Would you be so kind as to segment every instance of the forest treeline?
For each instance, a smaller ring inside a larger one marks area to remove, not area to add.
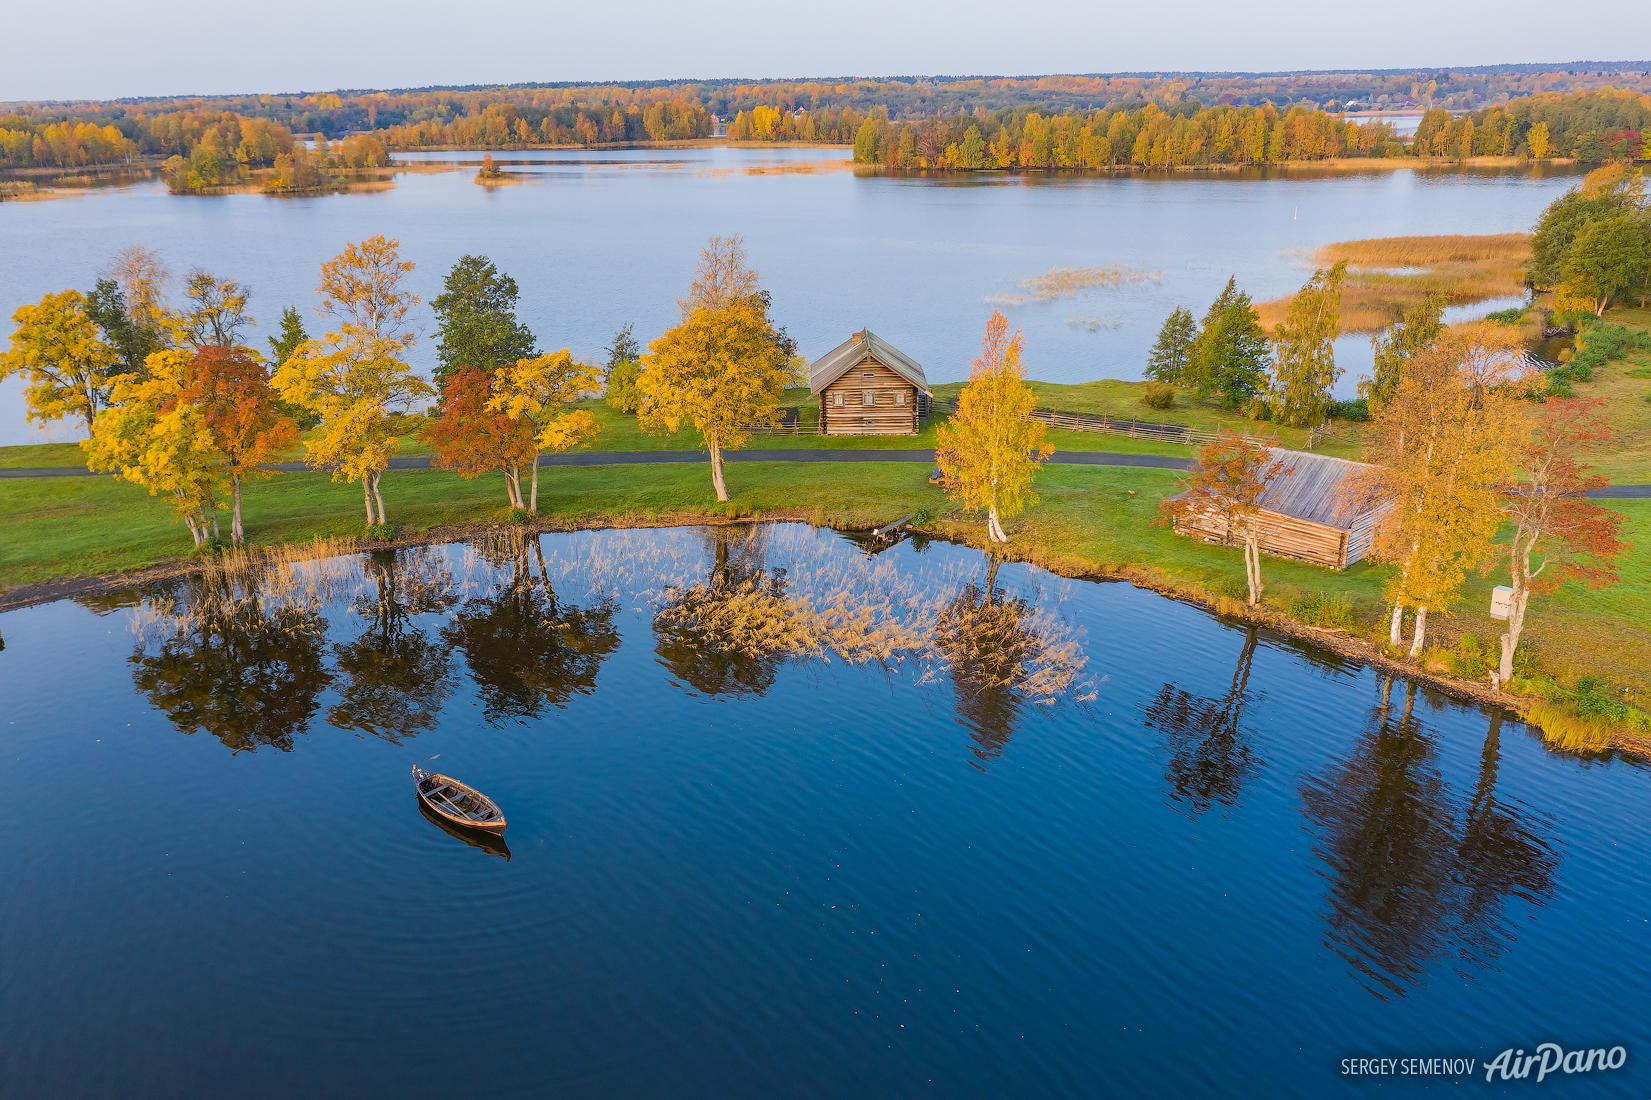
[[[292,156],[294,133],[371,139],[345,156],[345,162],[379,163],[373,152],[445,146],[505,148],[535,145],[585,145],[710,137],[723,117],[730,140],[854,143],[856,161],[902,167],[1094,167],[1129,164],[1150,167],[1313,160],[1339,156],[1560,156],[1589,161],[1645,159],[1642,131],[1651,119],[1651,94],[1609,87],[1579,93],[1537,93],[1460,115],[1438,105],[1428,110],[1408,142],[1379,118],[1347,119],[1336,102],[1250,105],[1201,99],[1185,82],[1090,78],[1046,78],[1052,93],[1084,79],[1119,94],[1087,106],[1027,105],[924,114],[925,101],[875,103],[877,84],[739,86],[717,96],[698,85],[678,87],[668,99],[660,88],[584,88],[359,96],[249,97],[242,110],[162,109],[164,102],[131,108],[110,105],[77,117],[34,110],[0,117],[0,167],[106,165],[145,156],[187,159],[195,180],[225,179],[233,168],[274,167],[278,156]],[[1425,102],[1440,102],[1420,87]]]
[[[911,121],[891,121],[881,113],[871,116],[855,135],[855,161],[901,168],[1094,168],[1124,165],[1167,167],[1316,160],[1335,157],[1468,156],[1569,156],[1591,161],[1643,158],[1641,134],[1651,115],[1651,97],[1613,90],[1567,96],[1534,96],[1459,117],[1442,108],[1427,111],[1409,143],[1379,117],[1361,122],[1300,104],[1282,111],[1272,105],[1203,107],[1195,98],[1171,105],[1127,103],[1094,111],[1049,116],[1018,110]]]

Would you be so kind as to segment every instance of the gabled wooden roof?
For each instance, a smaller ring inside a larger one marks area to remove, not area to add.
[[[1349,529],[1357,516],[1381,506],[1381,502],[1366,501],[1361,481],[1372,468],[1368,464],[1312,453],[1273,448],[1269,451],[1277,463],[1292,471],[1275,477],[1258,500],[1261,507],[1269,511],[1343,530]]]
[[[815,362],[811,368],[810,385],[811,393],[817,394],[849,370],[868,358],[874,358],[926,393],[928,392],[924,372],[920,364],[868,330],[861,330],[844,343]]]
[[[1370,483],[1365,476],[1374,468],[1367,464],[1323,455],[1280,448],[1269,448],[1274,464],[1291,472],[1277,475],[1257,500],[1264,510],[1344,531],[1349,530],[1361,516],[1390,507],[1389,500],[1369,499]],[[1178,499],[1184,492],[1169,499]]]

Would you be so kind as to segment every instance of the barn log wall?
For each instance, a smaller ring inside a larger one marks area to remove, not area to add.
[[[851,368],[821,391],[821,413],[825,435],[844,435],[915,434],[919,429],[920,410],[918,389],[893,370],[874,359],[868,358]],[[866,394],[871,394],[873,404],[866,404]],[[839,393],[844,401],[840,407],[836,402]]]
[[[1338,570],[1345,569],[1349,542],[1348,532],[1316,523],[1264,510],[1259,515],[1260,545],[1263,552],[1276,557],[1287,557]],[[1220,515],[1205,513],[1178,517],[1173,530],[1211,542],[1227,542],[1224,519]]]

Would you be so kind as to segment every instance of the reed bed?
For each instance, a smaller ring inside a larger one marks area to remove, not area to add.
[[[1316,266],[1327,267],[1345,258],[1350,267],[1343,291],[1340,328],[1341,332],[1375,332],[1398,318],[1406,308],[1430,295],[1440,295],[1451,305],[1468,305],[1499,298],[1519,296],[1524,293],[1525,265],[1532,255],[1529,234],[1409,236],[1338,242],[1321,247],[1311,257]],[[1290,298],[1286,297],[1258,304],[1262,326],[1269,329],[1286,319]]]
[[[1113,265],[1083,267],[1063,265],[1054,267],[1042,274],[1022,281],[1021,286],[1029,292],[1030,297],[1043,301],[1074,297],[1082,292],[1131,286],[1161,281],[1163,271],[1149,271],[1127,265]]]

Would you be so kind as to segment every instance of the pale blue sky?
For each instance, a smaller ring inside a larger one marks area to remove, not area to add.
[[[0,100],[267,92],[532,81],[933,74],[1395,68],[1590,59],[1633,60],[1651,53],[1651,5],[1632,3],[1584,18],[1558,17],[1551,3],[1521,0],[1493,4],[1407,0],[1370,6],[1285,0],[1235,5],[1228,0],[1189,0],[1168,4],[1098,4],[1084,0],[1040,0],[1007,5],[970,0],[844,0],[828,5],[743,5],[710,7],[650,0],[627,4],[509,0],[474,6],[415,0],[351,3],[298,0],[275,6],[180,0],[156,6],[121,0],[84,0],[69,12],[44,3],[15,4],[6,15],[8,56],[0,71]]]

